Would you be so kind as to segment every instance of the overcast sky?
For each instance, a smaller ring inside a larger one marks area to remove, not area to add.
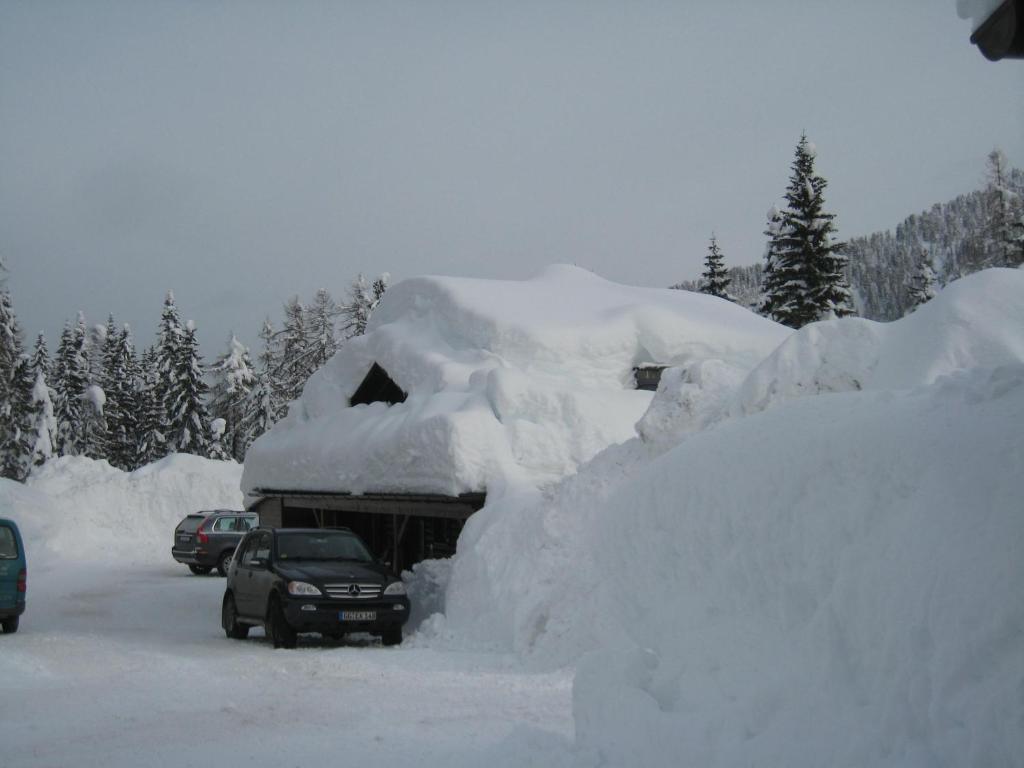
[[[524,279],[551,262],[578,263],[609,279],[637,285],[665,285],[698,275],[710,233],[717,233],[728,264],[750,264],[762,257],[765,211],[783,195],[795,144],[803,130],[818,147],[818,170],[830,181],[825,197],[844,238],[892,227],[908,215],[982,185],[986,153],[999,145],[1014,165],[1024,166],[1024,62],[988,63],[968,41],[971,24],[958,18],[954,0],[782,0],[642,2],[140,2],[0,2],[0,251],[9,267],[9,286],[28,340],[44,329],[54,350],[61,324],[81,308],[93,323],[110,313],[133,326],[141,343],[151,343],[164,293],[173,288],[184,317],[195,319],[207,353],[221,350],[231,329],[252,346],[264,315],[278,321],[283,300],[324,287],[341,297],[355,274],[389,271],[395,279],[426,273]]]

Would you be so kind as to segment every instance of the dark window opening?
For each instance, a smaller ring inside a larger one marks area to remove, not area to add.
[[[635,367],[633,370],[634,374],[635,389],[639,390],[656,391],[659,385],[662,374],[667,366],[649,365]]]
[[[350,406],[380,402],[384,402],[390,405],[406,401],[407,394],[398,387],[383,368],[375,362],[354,394],[350,397]]]

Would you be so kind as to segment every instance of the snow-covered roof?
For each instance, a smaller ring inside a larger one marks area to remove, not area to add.
[[[552,266],[531,280],[513,281],[439,277],[412,278],[390,288],[372,318],[366,334],[351,340],[311,379],[285,419],[253,444],[247,455],[242,489],[248,494],[258,489],[333,492],[409,492],[451,494],[487,490],[517,482],[539,487],[565,475],[609,445],[631,438],[653,394],[632,389],[633,367],[645,364],[681,365],[713,358],[749,371],[785,338],[790,331],[725,300],[686,291],[619,286],[573,266]],[[350,399],[376,362],[407,396],[404,402],[350,405]]]

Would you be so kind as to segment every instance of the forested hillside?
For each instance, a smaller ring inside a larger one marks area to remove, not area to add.
[[[885,322],[902,317],[913,305],[911,290],[924,256],[931,260],[938,287],[986,267],[1019,263],[1024,234],[1019,222],[1024,198],[1024,171],[1019,169],[995,170],[1001,178],[992,180],[993,169],[990,161],[988,186],[963,195],[905,219],[895,230],[851,238],[845,247],[849,260],[847,274],[858,315]],[[728,290],[739,304],[753,308],[758,305],[764,265],[734,266],[727,271],[732,280]],[[1007,253],[1000,229],[1016,242],[1017,253]],[[697,291],[698,281],[692,279],[671,287]]]

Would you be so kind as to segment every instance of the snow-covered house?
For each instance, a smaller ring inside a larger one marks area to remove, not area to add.
[[[666,366],[688,366],[711,358],[745,371],[753,367],[784,339],[790,331],[727,301],[686,291],[618,286],[577,267],[553,266],[526,282],[436,277],[411,278],[392,287],[373,316],[366,334],[351,340],[311,379],[285,419],[254,443],[247,454],[242,484],[249,507],[258,509],[265,523],[275,525],[347,526],[360,533],[379,554],[388,554],[398,567],[426,557],[451,555],[463,522],[485,503],[487,494],[542,487],[569,474],[606,447],[636,436],[635,425],[651,403],[650,370]]]

